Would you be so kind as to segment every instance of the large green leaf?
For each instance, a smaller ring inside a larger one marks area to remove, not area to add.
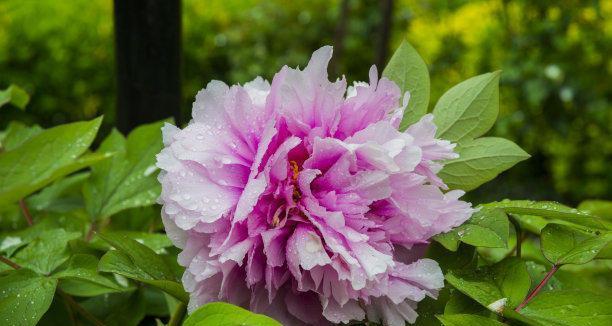
[[[86,182],[83,189],[87,210],[93,218],[105,218],[125,209],[153,204],[159,195],[160,187],[156,177],[155,155],[162,149],[161,129],[163,121],[141,126],[132,131],[126,139],[115,129],[102,143],[98,152],[115,152],[114,156],[110,159],[93,166],[90,179]]]
[[[443,315],[437,316],[440,321],[445,326],[465,326],[469,325],[490,326],[503,326],[507,324],[505,324],[489,318],[477,315],[463,314],[457,314],[447,315]]]
[[[106,158],[107,154],[94,154],[81,156],[87,149],[93,140],[101,123],[101,117],[90,121],[72,123],[45,130],[31,138],[15,149],[0,154],[0,205],[16,201],[47,185],[58,178],[71,173],[100,160]]]
[[[0,90],[0,107],[4,106],[4,105],[9,103],[19,108],[20,109],[24,110],[26,106],[30,99],[30,95],[21,88],[13,84],[4,90]]]
[[[20,269],[8,273],[0,278],[0,319],[3,325],[36,325],[42,316],[47,310],[52,302],[57,282],[56,280],[38,275],[32,271],[27,269]]]
[[[530,288],[530,279],[524,262],[514,257],[510,257],[492,266],[486,266],[473,271],[451,271],[445,275],[447,281],[457,289],[486,307],[490,310],[501,314],[504,310],[515,307],[523,300]]]
[[[32,210],[41,211],[47,211],[64,212],[83,207],[82,197],[80,192],[83,183],[89,176],[89,172],[80,172],[55,181],[49,186],[44,188],[39,192],[29,197],[27,200],[28,207]]]
[[[71,257],[66,267],[52,276],[61,280],[60,286],[66,292],[72,295],[83,296],[93,296],[113,292],[119,292],[129,290],[130,288],[121,286],[97,272],[98,260],[94,255],[76,254]]]
[[[471,78],[458,84],[443,94],[435,106],[433,111],[435,124],[438,128],[437,133],[437,137],[456,142],[473,139],[482,135],[488,131],[494,124],[497,118],[499,107],[499,87],[498,87],[500,72],[488,73]]]
[[[607,326],[612,325],[612,301],[609,294],[603,295],[593,293],[583,290],[558,290],[538,294],[538,296],[519,312],[523,315],[547,325],[564,326],[589,325],[592,326]]]
[[[400,130],[404,130],[408,126],[414,123],[427,113],[430,94],[430,80],[428,70],[425,63],[418,53],[408,42],[404,40],[391,58],[382,75],[395,82],[399,87],[403,95],[407,90],[410,94],[410,99],[400,126]]]
[[[491,209],[483,208],[474,214],[471,218],[463,224],[446,233],[435,236],[434,239],[439,242],[448,249],[452,251],[456,251],[460,241],[475,246],[496,248],[507,247],[509,232],[509,223],[508,218],[502,210],[498,209]]]
[[[1,146],[4,151],[9,151],[14,149],[18,147],[26,141],[39,133],[43,130],[40,126],[34,125],[29,127],[22,123],[17,121],[13,121],[9,123],[4,136],[1,142]]]
[[[76,232],[67,232],[63,229],[53,229],[42,232],[31,242],[24,248],[17,252],[13,260],[20,265],[31,269],[42,274],[49,274],[59,266],[68,260],[70,256],[68,248],[68,242],[81,236]]]
[[[530,156],[516,144],[506,139],[493,137],[485,137],[463,142],[457,146],[456,151],[459,155],[459,158],[448,161],[445,164],[439,175],[450,188],[468,191],[474,189],[483,184],[493,179],[502,172],[510,168],[519,162],[528,159]]]
[[[183,302],[188,302],[188,297],[181,284],[177,282],[174,274],[170,266],[165,262],[163,258],[146,246],[121,234],[106,234],[104,235],[99,235],[117,249],[106,253],[101,259],[98,268],[101,271],[114,273],[152,285],[172,295]]]
[[[206,326],[210,325],[225,326],[232,326],[236,325],[249,326],[281,326],[281,324],[269,317],[260,314],[256,314],[242,308],[227,303],[219,302],[213,302],[205,305],[195,311],[187,318],[183,324],[183,326]]]
[[[560,204],[556,202],[546,201],[514,200],[504,200],[499,202],[493,202],[482,205],[486,207],[502,208],[508,214],[531,215],[540,216],[552,219],[556,219],[566,221],[571,223],[605,230],[610,228],[610,224],[606,221],[598,217],[583,211]]]
[[[544,256],[552,263],[557,265],[570,264],[584,264],[594,259],[597,255],[606,245],[612,241],[612,232],[605,231],[589,233],[568,226],[550,223],[542,230],[541,237],[541,246]]]

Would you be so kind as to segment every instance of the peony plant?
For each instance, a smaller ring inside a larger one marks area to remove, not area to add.
[[[113,129],[94,150],[90,150],[102,118],[45,129],[13,121],[0,135],[0,317],[3,325],[135,325],[152,323],[172,325],[406,325],[610,325],[609,277],[612,205],[604,200],[586,200],[576,209],[552,202],[513,200],[474,204],[461,199],[465,194],[530,156],[510,140],[485,136],[498,117],[500,71],[473,77],[449,89],[429,111],[429,77],[426,65],[413,48],[404,41],[380,76],[375,66],[370,69],[370,80],[348,86],[344,77],[330,82],[326,69],[332,54],[331,46],[316,50],[303,70],[284,67],[268,82],[259,77],[241,86],[214,81],[196,95],[190,123],[181,128],[166,120],[140,126],[126,136]],[[0,92],[0,106],[25,109],[29,96],[15,84]]]

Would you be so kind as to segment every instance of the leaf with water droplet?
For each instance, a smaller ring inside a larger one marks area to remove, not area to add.
[[[484,204],[481,206],[492,208],[498,208],[503,209],[507,214],[530,215],[539,216],[560,221],[559,223],[578,225],[605,230],[611,230],[611,224],[607,221],[603,220],[597,216],[561,204],[556,202],[544,201],[516,200],[503,200],[503,201]]]
[[[122,287],[106,276],[101,274],[97,270],[98,264],[98,260],[94,255],[76,254],[70,258],[65,267],[51,276],[60,280],[60,288],[66,293],[77,296],[84,297],[100,295],[105,293],[118,292],[133,290],[133,287]]]
[[[49,274],[63,263],[69,259],[70,255],[68,248],[68,242],[82,236],[76,232],[67,232],[63,229],[44,230],[34,238],[27,246],[16,253],[13,260],[20,265],[31,269],[42,274]]]
[[[515,308],[524,298],[529,290],[531,282],[524,262],[514,257],[510,257],[502,261],[491,266],[485,266],[473,271],[463,271],[457,270],[451,271],[445,275],[446,280],[457,289],[463,293],[494,312],[502,314],[506,309]]]
[[[176,276],[171,266],[166,262],[162,256],[157,254],[146,246],[121,234],[102,234],[99,236],[113,246],[116,250],[108,251],[101,259],[98,266],[99,271],[116,273],[123,276],[152,285],[184,302],[188,302],[188,297],[181,284],[176,281]]]
[[[11,271],[0,277],[0,319],[3,325],[36,325],[40,319],[50,306],[54,296],[57,280],[39,275],[28,269],[22,268],[22,269]]]
[[[161,131],[164,121],[161,121],[140,126],[131,132],[126,139],[121,133],[114,129],[102,143],[97,152],[111,152],[116,153],[112,158],[93,166],[90,179],[84,184],[83,191],[87,210],[92,218],[99,219],[108,217],[125,209],[150,205],[154,204],[160,192],[160,186],[156,178],[155,156],[162,148],[162,140]]]
[[[98,118],[93,120],[62,125],[42,131],[12,150],[0,153],[0,205],[16,201],[42,188],[55,180],[106,158],[107,157],[96,154],[88,154],[81,156],[88,148],[95,137],[102,119]]]
[[[460,241],[478,247],[503,248],[507,247],[509,234],[509,223],[508,218],[502,210],[498,209],[481,208],[478,212],[474,213],[472,217],[462,225],[453,229],[446,233],[437,235],[433,238],[451,251],[456,251]]]
[[[541,237],[541,246],[543,254],[551,263],[559,265],[568,264],[584,264],[594,259],[601,250],[612,241],[612,232],[605,231],[588,233],[578,229],[563,225],[550,223],[542,230]]]
[[[612,325],[612,301],[609,294],[599,294],[584,290],[575,290],[556,290],[538,294],[529,304],[520,311],[522,315],[545,325],[574,326],[578,325],[601,326],[607,326]]]

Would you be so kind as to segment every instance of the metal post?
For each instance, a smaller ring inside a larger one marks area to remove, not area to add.
[[[117,123],[120,130],[127,132],[140,124],[159,120],[170,117],[180,120],[180,105],[181,97],[180,74],[181,38],[181,0],[114,0],[115,45],[117,76]]]

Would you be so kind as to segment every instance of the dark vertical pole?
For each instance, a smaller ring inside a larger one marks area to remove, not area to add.
[[[340,63],[343,55],[344,47],[344,40],[346,33],[346,29],[348,21],[349,11],[349,0],[342,0],[340,4],[338,21],[335,32],[334,37],[334,54],[330,66],[331,76],[337,76],[339,72],[340,68]]]
[[[381,19],[380,24],[380,37],[378,40],[378,48],[376,56],[376,61],[375,63],[380,72],[385,67],[389,51],[390,33],[391,35],[392,24],[393,0],[380,0]]]
[[[181,98],[180,89],[181,19],[181,0],[114,0],[115,44],[117,75],[117,121],[120,130],[126,132],[140,124],[155,121],[169,117],[180,118],[180,104]]]

